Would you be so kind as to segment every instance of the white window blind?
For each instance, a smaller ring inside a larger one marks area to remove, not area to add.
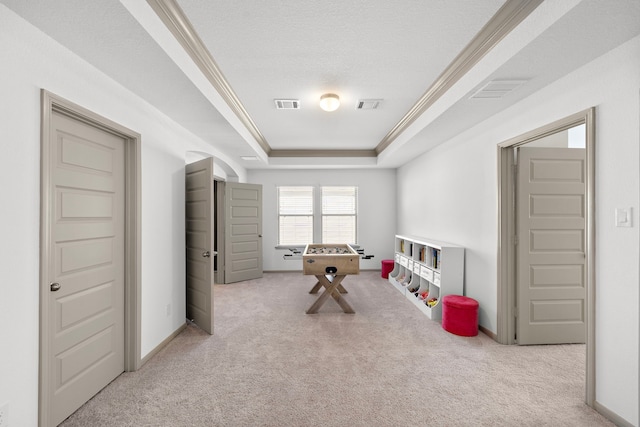
[[[336,186],[334,187],[322,187],[322,243],[357,243],[357,187],[349,186]]]
[[[283,186],[278,188],[279,233],[278,245],[305,245],[309,243],[313,243],[313,187],[309,186]]]

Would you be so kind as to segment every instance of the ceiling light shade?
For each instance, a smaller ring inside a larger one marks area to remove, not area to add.
[[[340,105],[340,101],[338,95],[330,93],[326,93],[320,97],[320,106],[323,110],[328,111],[335,111]]]

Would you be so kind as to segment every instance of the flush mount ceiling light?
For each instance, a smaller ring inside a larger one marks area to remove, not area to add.
[[[338,95],[332,93],[328,93],[320,96],[320,107],[325,111],[331,112],[336,110],[340,105],[340,101]]]

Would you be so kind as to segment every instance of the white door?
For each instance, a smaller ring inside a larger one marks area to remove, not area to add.
[[[207,158],[186,166],[186,187],[185,192],[186,204],[185,208],[186,222],[186,285],[187,317],[202,329],[211,334],[213,333],[213,302],[214,236],[213,230],[214,204],[213,158]]]
[[[225,228],[225,283],[230,283],[259,278],[263,276],[262,265],[262,186],[254,184],[226,183],[225,188],[225,216],[224,220]]]
[[[517,205],[517,338],[518,344],[539,344],[584,343],[586,339],[586,256],[585,249],[586,178],[585,150],[566,148],[520,148],[518,152]]]
[[[42,332],[48,335],[49,349],[42,353],[49,372],[47,396],[50,410],[48,418],[53,425],[57,425],[124,371],[124,150],[125,142],[122,138],[54,112],[51,119],[50,140],[49,188],[41,190],[49,192],[48,225],[51,235],[43,237],[48,255],[44,269],[49,283],[48,314],[48,328]]]

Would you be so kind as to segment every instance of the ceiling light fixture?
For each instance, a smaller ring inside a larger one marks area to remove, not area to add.
[[[338,95],[332,93],[328,93],[320,96],[320,107],[325,111],[331,112],[336,110],[340,105],[340,101]]]

